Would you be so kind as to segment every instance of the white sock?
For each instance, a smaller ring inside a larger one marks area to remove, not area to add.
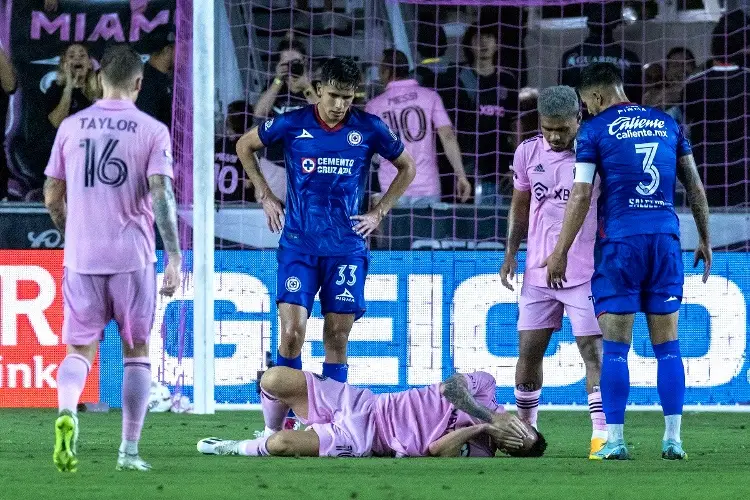
[[[122,440],[121,444],[119,448],[119,452],[124,453],[128,455],[138,455],[138,441],[134,441]]]
[[[680,432],[681,428],[681,421],[682,415],[668,415],[664,417],[665,419],[665,432],[663,438],[665,441],[671,439],[677,441],[678,443],[681,442]]]
[[[608,442],[613,443],[624,440],[624,424],[607,424],[608,432]]]

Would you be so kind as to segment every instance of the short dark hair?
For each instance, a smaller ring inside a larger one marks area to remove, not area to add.
[[[109,46],[104,52],[100,64],[100,70],[103,78],[109,83],[115,86],[125,86],[135,77],[143,74],[144,65],[140,55],[131,47],[125,44]]]
[[[408,78],[410,69],[407,57],[403,52],[396,49],[385,49],[383,52],[383,57],[382,64],[391,70],[392,74],[398,79]]]
[[[736,10],[721,17],[712,31],[711,52],[713,58],[737,64],[741,66],[744,64],[744,52],[750,41],[750,27],[750,18],[741,10]]]
[[[494,36],[498,43],[498,48],[496,56],[496,65],[499,60],[500,45],[498,29],[496,25],[487,25],[485,26],[473,25],[467,29],[462,39],[462,45],[465,59],[468,65],[474,65],[474,55],[471,49],[473,39],[477,36],[484,36],[482,35]]]
[[[416,45],[416,50],[423,59],[441,57],[444,55],[447,49],[447,36],[442,26],[433,21],[420,20],[418,23]]]
[[[253,124],[253,109],[252,105],[242,100],[238,100],[230,103],[227,108],[227,120],[235,133],[244,133]]]
[[[611,63],[593,63],[584,68],[581,73],[580,82],[577,90],[582,91],[594,87],[615,87],[623,84],[623,80],[620,68]]]
[[[307,51],[304,44],[296,40],[282,39],[277,48],[277,52],[280,52],[288,50],[293,50],[299,52],[304,55],[307,56]]]
[[[536,430],[537,439],[530,449],[526,450],[506,450],[506,454],[512,457],[523,458],[537,458],[543,456],[548,445],[546,440],[542,433]]]
[[[666,54],[666,59],[669,59],[675,55],[680,53],[684,53],[687,60],[695,62],[696,61],[694,53],[686,47],[681,47],[674,47]]]
[[[342,89],[347,88],[357,89],[361,82],[361,72],[355,60],[349,57],[334,57],[325,61],[321,68],[321,84],[326,85],[332,85]]]

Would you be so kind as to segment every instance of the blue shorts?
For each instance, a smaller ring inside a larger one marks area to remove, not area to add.
[[[595,271],[592,281],[592,292],[595,302],[594,306],[597,317],[603,313],[622,314],[641,312],[649,314],[670,314],[679,310],[682,301],[684,277],[681,246],[679,237],[669,234],[648,234],[617,238],[610,238],[598,241],[595,254]]]
[[[355,320],[360,318],[365,312],[364,286],[369,264],[369,257],[365,254],[346,256],[317,256],[300,253],[295,250],[280,247],[277,251],[278,272],[277,277],[277,303],[295,304],[306,308],[309,317],[312,311],[316,293],[320,290],[321,311],[323,315],[330,313],[355,315]]]

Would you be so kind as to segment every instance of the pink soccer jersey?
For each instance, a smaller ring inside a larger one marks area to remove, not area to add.
[[[149,176],[158,174],[173,177],[172,154],[169,132],[166,126],[137,109],[131,101],[100,100],[92,106],[65,119],[59,127],[45,175],[66,181],[67,213],[65,237],[64,266],[77,273],[105,275],[132,272],[156,261],[154,219],[148,181]]]
[[[441,194],[435,142],[435,131],[440,127],[452,125],[440,96],[433,90],[419,86],[415,79],[396,81],[389,83],[384,93],[367,103],[366,111],[381,117],[388,126],[401,137],[407,150],[415,160],[417,174],[404,195],[412,197],[429,196],[437,196]],[[393,181],[397,173],[396,167],[382,158],[378,173],[381,191],[385,192]]]
[[[524,281],[535,286],[546,287],[546,268],[541,267],[544,260],[554,249],[561,231],[567,201],[573,185],[575,157],[574,151],[554,152],[541,134],[540,135],[523,142],[516,150],[512,168],[514,172],[514,189],[521,191],[531,191],[531,199],[527,245],[527,252]],[[568,254],[568,261],[565,287],[571,287],[591,281],[594,269],[594,247],[596,235],[596,203],[599,191],[598,182],[595,187],[591,205],[583,226]]]
[[[440,394],[440,384],[435,384],[426,387],[399,392],[378,395],[374,407],[377,433],[376,443],[380,443],[399,457],[427,456],[429,445],[448,432],[480,423],[480,421],[456,409]],[[470,392],[478,403],[495,412],[505,411],[495,401],[496,381],[489,373],[475,372],[465,375]],[[490,448],[488,439],[477,438],[468,444],[467,456],[494,456],[494,450]],[[375,449],[376,454],[383,451]]]

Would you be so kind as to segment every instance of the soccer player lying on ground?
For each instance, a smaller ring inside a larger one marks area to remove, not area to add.
[[[590,444],[590,454],[599,451],[607,441],[606,426],[599,388],[601,371],[602,339],[591,298],[591,280],[593,273],[593,251],[596,234],[596,207],[589,208],[585,223],[570,252],[571,265],[566,289],[552,289],[547,286],[546,270],[541,263],[551,253],[558,237],[573,181],[575,159],[574,142],[581,116],[578,97],[573,87],[555,86],[543,90],[539,95],[538,106],[542,134],[524,141],[516,150],[513,164],[514,188],[509,216],[507,249],[500,273],[503,286],[514,290],[508,279],[515,274],[517,266],[516,255],[522,240],[528,233],[526,267],[519,303],[519,358],[516,367],[514,392],[519,416],[536,427],[539,402],[543,378],[543,358],[553,333],[562,328],[563,310],[567,311],[578,348],[586,368],[586,386],[593,429]],[[597,187],[594,197],[599,196]]]
[[[630,458],[623,435],[625,411],[630,387],[628,361],[635,313],[644,311],[657,364],[657,390],[665,418],[665,431],[662,443],[662,459],[681,460],[687,457],[680,438],[681,419],[685,390],[685,374],[677,335],[678,316],[683,293],[684,276],[678,217],[673,206],[677,177],[683,183],[699,235],[694,264],[704,260],[703,282],[709,278],[712,256],[709,234],[707,200],[689,144],[677,122],[661,110],[630,103],[625,95],[619,68],[609,63],[594,63],[583,70],[578,91],[593,117],[580,128],[577,139],[575,180],[559,239],[554,250],[546,260],[549,287],[561,288],[566,279],[568,252],[589,211],[595,176],[601,177],[598,211],[600,227],[596,248],[596,268],[592,282],[595,309],[604,338],[601,381],[602,401],[608,428],[608,443],[592,458],[620,460]]]
[[[281,367],[274,367],[265,372],[261,380],[262,405],[266,427],[278,431],[271,435],[243,441],[232,441],[209,437],[198,442],[198,450],[205,454],[257,456],[357,457],[380,456],[392,457],[459,456],[492,457],[499,448],[512,456],[542,456],[547,442],[531,425],[506,412],[495,401],[495,379],[487,373],[455,374],[442,383],[400,392],[375,395],[370,391],[307,372]],[[286,412],[291,407],[303,424],[310,426],[307,430],[281,430]]]
[[[323,340],[325,355],[322,374],[344,383],[347,378],[347,342],[353,323],[365,313],[364,292],[369,260],[366,238],[380,223],[415,177],[414,161],[399,138],[376,116],[350,107],[362,74],[352,58],[332,58],[321,67],[321,81],[317,87],[319,102],[278,116],[247,132],[237,142],[237,153],[266,215],[269,228],[275,232],[282,232],[278,251],[277,300],[280,325],[280,335],[276,364],[302,370],[301,352],[306,333],[306,325],[318,292],[324,321]],[[288,182],[286,206],[273,194],[258,167],[255,152],[273,144],[283,144]],[[368,213],[360,214],[363,193],[374,153],[393,163],[398,172],[383,198]],[[293,426],[291,418],[286,425]]]
[[[46,174],[44,190],[45,202],[54,223],[65,235],[63,291],[64,307],[62,338],[67,347],[67,355],[58,368],[57,379],[59,414],[55,424],[56,437],[53,460],[60,471],[74,472],[77,466],[76,445],[78,434],[77,405],[105,328],[112,318],[117,321],[122,342],[124,369],[122,388],[122,438],[116,468],[146,471],[152,467],[138,455],[138,444],[146,413],[151,383],[149,340],[156,307],[155,244],[154,219],[159,229],[169,258],[160,294],[171,296],[180,282],[181,253],[178,236],[176,204],[172,186],[173,169],[170,136],[166,126],[137,109],[134,104],[142,84],[143,64],[139,55],[127,46],[115,46],[106,51],[101,61],[100,76],[104,97],[90,107],[65,119],[58,130]]]

